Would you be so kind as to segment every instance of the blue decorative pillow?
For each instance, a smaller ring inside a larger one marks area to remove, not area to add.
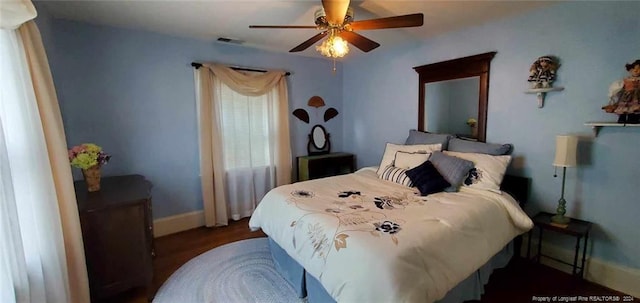
[[[453,137],[452,135],[444,134],[431,133],[419,131],[413,129],[409,131],[409,135],[405,142],[405,145],[426,144],[442,144],[442,150],[446,150],[448,142]]]
[[[427,160],[422,164],[412,169],[406,171],[405,173],[416,187],[418,188],[422,196],[426,196],[433,193],[442,192],[446,188],[450,186],[450,184],[438,171],[431,162],[432,161]]]
[[[469,171],[474,167],[474,163],[471,161],[452,156],[447,155],[441,152],[433,152],[429,160],[431,161],[440,174],[450,183],[450,187],[446,188],[445,191],[450,192],[457,192]]]
[[[479,153],[491,155],[508,155],[511,153],[513,145],[509,144],[494,144],[453,138],[454,139],[449,140],[446,150],[451,151],[457,152],[472,153]]]

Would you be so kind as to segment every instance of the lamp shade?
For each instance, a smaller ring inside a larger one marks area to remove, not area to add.
[[[555,158],[553,164],[554,166],[563,167],[569,167],[576,166],[577,162],[577,158],[576,153],[577,149],[578,139],[576,136],[562,135],[556,136],[556,149]]]

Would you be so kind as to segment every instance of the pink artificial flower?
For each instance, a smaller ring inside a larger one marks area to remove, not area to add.
[[[78,153],[83,152],[85,149],[86,148],[82,145],[78,146],[74,146],[72,149],[73,152],[77,154]]]

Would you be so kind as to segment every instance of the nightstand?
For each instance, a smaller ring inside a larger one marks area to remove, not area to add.
[[[328,154],[297,157],[298,181],[302,181],[338,175],[350,173],[354,172],[354,155],[349,153],[330,153]]]
[[[152,184],[141,175],[127,175],[102,178],[100,191],[93,192],[87,192],[86,182],[82,181],[75,181],[75,189],[85,251],[87,269],[91,294],[92,302],[99,302],[112,296],[135,287],[146,287],[147,297],[150,302],[153,297],[152,280],[153,275],[152,258],[154,253],[153,248],[153,229],[151,197]]]
[[[532,219],[534,224],[539,230],[537,254],[534,258],[540,263],[540,258],[545,257],[567,265],[572,266],[572,274],[582,279],[584,276],[584,269],[586,257],[586,251],[590,229],[593,223],[586,221],[572,218],[568,225],[565,227],[557,226],[551,222],[551,218],[554,214],[546,212],[540,212]],[[547,255],[542,254],[542,249],[543,231],[547,230],[575,237],[576,239],[576,243],[573,263],[569,263],[563,260]],[[529,235],[527,253],[527,259],[531,259],[530,254],[534,228],[529,231]],[[581,239],[584,239],[584,244],[582,248],[581,266],[578,266]]]

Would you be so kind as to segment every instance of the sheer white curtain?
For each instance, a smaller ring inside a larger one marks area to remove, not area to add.
[[[291,183],[291,157],[288,116],[288,102],[286,80],[282,71],[276,71],[264,73],[245,73],[215,64],[205,64],[196,74],[200,143],[201,175],[206,226],[227,225],[229,218],[236,220],[251,215],[257,204],[268,191],[276,186]]]
[[[0,1],[0,261],[0,302],[89,302],[89,293],[77,209],[58,104],[41,38],[34,22],[29,20],[35,17],[35,10],[29,0],[17,1]]]

